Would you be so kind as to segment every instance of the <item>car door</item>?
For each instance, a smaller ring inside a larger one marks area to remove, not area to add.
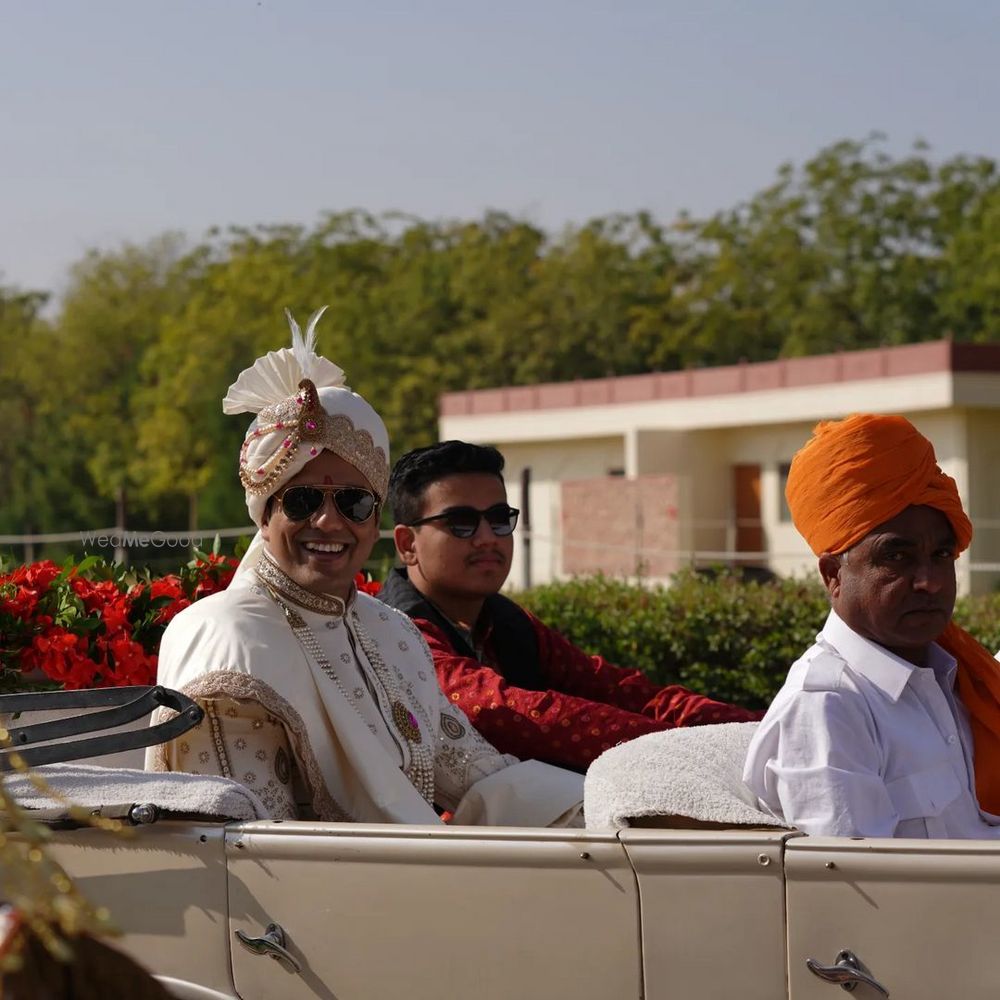
[[[173,995],[186,1000],[224,1000],[234,995],[229,956],[231,934],[227,925],[228,882],[225,853],[225,828],[219,823],[162,820],[115,835],[99,829],[64,830],[52,833],[47,850],[72,878],[77,888],[92,905],[106,907],[123,936],[109,941],[159,977]]]
[[[834,1000],[842,994],[839,985],[828,980],[837,974],[810,970],[807,960],[830,969],[848,950],[867,967],[873,979],[898,1000],[995,1000],[1000,991],[1000,846],[995,841],[874,840],[802,837],[788,841],[785,854],[788,930],[789,985],[791,1000]],[[851,994],[859,1000],[874,1000],[882,995],[875,986],[862,983]]]
[[[731,1000],[780,1000],[786,996],[784,903],[782,854],[786,841],[798,834],[783,830],[625,829],[619,833],[637,875],[641,904],[642,944],[646,1000]]]
[[[234,983],[243,1000],[318,998],[353,1000],[398,996],[416,1000],[454,996],[491,1000],[572,997],[576,1000],[625,1000],[642,996],[639,945],[639,902],[634,874],[615,834],[585,831],[428,827],[290,822],[232,826],[227,833],[230,923]],[[274,949],[258,943],[272,925],[279,927],[290,959],[268,960]],[[249,939],[247,946],[236,940],[237,931]]]

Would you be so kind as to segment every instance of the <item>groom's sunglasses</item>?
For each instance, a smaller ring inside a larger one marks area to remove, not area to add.
[[[481,519],[485,519],[495,536],[502,537],[510,535],[516,527],[519,510],[511,507],[504,503],[498,503],[484,510],[479,510],[470,506],[460,506],[451,508],[441,513],[410,522],[407,526],[414,527],[437,521],[443,521],[446,529],[455,537],[464,539],[471,538],[478,529]]]
[[[355,524],[362,524],[369,520],[378,508],[378,500],[374,493],[366,488],[354,486],[329,486],[297,485],[288,487],[279,495],[275,497],[288,519],[295,522],[307,520],[314,515],[322,508],[326,493],[331,494],[337,511],[341,516]]]

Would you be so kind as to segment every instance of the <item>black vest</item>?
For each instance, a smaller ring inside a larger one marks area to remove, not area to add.
[[[508,683],[528,690],[545,690],[548,686],[541,671],[536,633],[530,619],[516,603],[498,593],[485,599],[482,615],[492,627],[491,643],[497,660],[496,668]],[[377,596],[385,603],[415,619],[426,619],[443,631],[454,649],[460,655],[478,660],[478,656],[465,637],[445,615],[409,582],[405,568],[395,568],[390,573]]]

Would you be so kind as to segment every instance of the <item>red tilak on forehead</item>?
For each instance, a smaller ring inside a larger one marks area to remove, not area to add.
[[[333,480],[331,476],[328,475],[324,477],[324,484],[332,485],[333,484]]]

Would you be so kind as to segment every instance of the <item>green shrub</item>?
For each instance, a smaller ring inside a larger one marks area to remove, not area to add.
[[[670,587],[648,588],[601,576],[582,578],[541,586],[516,595],[519,602],[580,647],[623,666],[639,668],[660,683],[679,683],[713,697],[749,707],[765,707],[780,687],[791,664],[811,645],[830,608],[819,579],[781,579],[766,583],[748,582],[725,570],[714,576],[687,571],[678,574]],[[955,618],[992,652],[1000,650],[1000,593],[960,599]]]
[[[710,575],[687,571],[677,574],[670,587],[647,588],[600,576],[545,585],[518,595],[519,602],[581,647],[620,665],[639,668],[661,683],[680,683],[711,696],[750,707],[765,707],[780,687],[791,664],[812,643],[828,612],[827,598],[819,581],[791,579],[763,583],[745,582],[735,574],[724,571]]]
[[[991,652],[996,653],[1000,648],[1000,592],[962,598],[956,603],[955,620],[968,631]]]

